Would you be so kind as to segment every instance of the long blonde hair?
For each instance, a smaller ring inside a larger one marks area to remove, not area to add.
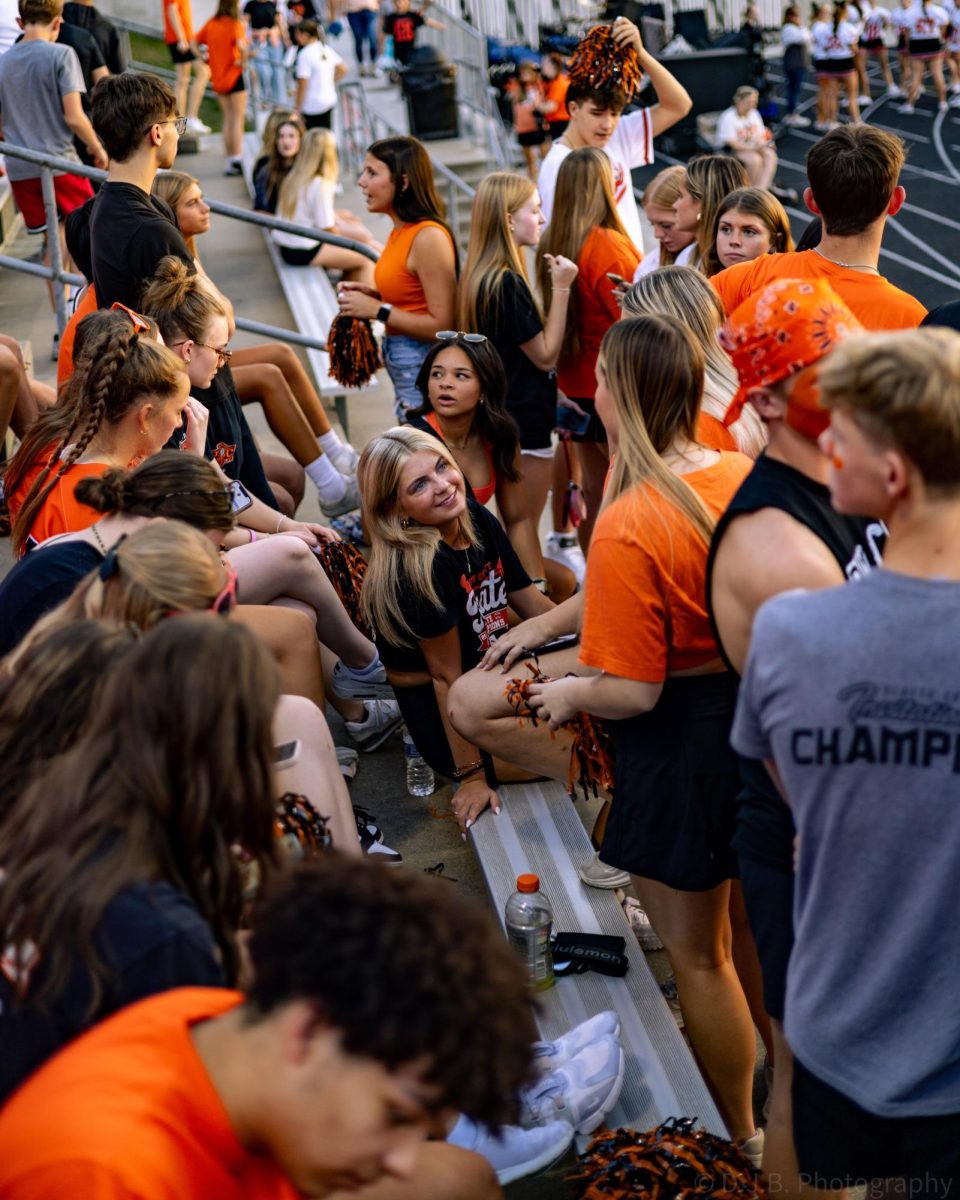
[[[183,172],[175,170],[169,170],[158,173],[152,187],[152,194],[168,203],[176,215],[176,209],[191,186],[200,186],[199,180],[192,176]],[[194,235],[183,238],[191,255],[195,262],[199,262]]]
[[[482,332],[478,317],[494,303],[505,273],[514,272],[529,285],[524,256],[511,234],[508,219],[534,196],[536,188],[529,178],[512,172],[495,172],[485,177],[478,186],[472,207],[470,236],[465,266],[459,281],[457,303],[457,325],[461,330]]]
[[[676,317],[652,314],[614,323],[603,338],[599,358],[619,424],[618,448],[605,495],[604,506],[638,485],[647,484],[684,515],[707,546],[716,523],[713,517],[691,485],[667,467],[662,458],[679,436],[696,443],[696,428],[704,379],[704,354],[688,328]]]
[[[289,221],[293,217],[299,196],[314,178],[318,176],[335,185],[339,177],[339,165],[335,137],[329,129],[311,129],[302,137],[301,148],[293,165],[280,186],[277,214]]]
[[[688,328],[704,352],[705,372],[702,407],[705,412],[722,422],[732,399],[739,387],[739,380],[731,361],[719,342],[718,334],[724,319],[724,311],[718,296],[704,276],[693,268],[675,265],[652,272],[635,283],[621,300],[621,307],[626,318],[658,313],[676,317]],[[766,429],[752,406],[744,406],[742,416],[729,428],[739,450],[755,459],[766,445]]]
[[[578,263],[584,243],[595,228],[609,229],[629,237],[617,210],[610,159],[603,151],[592,147],[586,147],[571,152],[564,160],[558,172],[552,216],[537,251],[537,278],[547,311],[552,301],[552,285],[545,255],[562,255]],[[565,354],[576,354],[579,349],[578,318],[579,314],[578,291],[576,285],[571,292],[568,308],[564,350]]]
[[[401,472],[411,455],[425,450],[444,460],[452,471],[461,474],[452,454],[441,441],[411,426],[393,427],[369,442],[361,456],[357,473],[361,492],[364,523],[371,540],[371,555],[361,594],[361,605],[365,619],[382,636],[395,645],[412,645],[414,634],[396,602],[403,582],[441,612],[442,606],[433,581],[433,565],[442,540],[439,529],[409,521],[403,514],[398,495]],[[471,546],[476,543],[476,535],[469,512],[465,510],[459,521],[459,536]]]
[[[643,193],[642,202],[645,211],[650,207],[672,210],[674,202],[679,198],[682,184],[686,176],[685,168],[678,164],[667,168],[657,174],[648,184]],[[659,267],[671,266],[675,262],[676,254],[667,250],[661,240],[659,244]]]

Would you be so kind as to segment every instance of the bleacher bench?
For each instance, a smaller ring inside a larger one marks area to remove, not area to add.
[[[298,330],[305,335],[325,343],[333,319],[339,311],[335,290],[325,271],[291,266],[284,262],[269,230],[264,229],[263,234],[280,283]],[[333,400],[338,418],[345,435],[349,437],[347,397],[344,387],[329,375],[329,357],[325,351],[307,348],[306,352],[320,396]],[[254,193],[252,173],[260,147],[260,136],[252,133],[245,135],[243,145],[243,174],[252,199]]]
[[[559,978],[551,989],[539,994],[541,1009],[538,1019],[543,1037],[550,1040],[597,1012],[613,1008],[619,1015],[626,1058],[625,1082],[618,1105],[608,1119],[609,1126],[649,1130],[670,1116],[694,1117],[710,1132],[726,1137],[727,1132],[688,1047],[651,972],[614,892],[586,887],[580,880],[576,868],[593,855],[593,848],[576,809],[559,782],[505,785],[499,789],[502,801],[499,817],[487,811],[474,827],[471,836],[495,910],[503,922],[504,907],[518,875],[529,871],[539,876],[542,889],[553,907],[554,930],[616,934],[625,938],[630,967],[624,978],[616,979],[593,972]]]

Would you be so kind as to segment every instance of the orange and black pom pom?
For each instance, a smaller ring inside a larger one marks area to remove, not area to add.
[[[371,637],[371,632],[364,618],[360,603],[360,596],[367,569],[367,562],[355,546],[342,542],[327,542],[320,545],[317,556],[324,570],[353,624],[364,636]]]
[[[369,320],[350,317],[342,314],[334,318],[330,328],[326,349],[330,359],[330,375],[345,387],[362,387],[374,376],[381,363],[379,351]]]
[[[639,90],[643,74],[637,53],[632,47],[621,47],[614,38],[612,28],[607,25],[598,25],[591,29],[580,42],[569,63],[568,72],[570,84],[603,91],[617,89],[623,92],[628,100]]]
[[[767,1192],[759,1176],[737,1147],[730,1142],[696,1127],[695,1120],[671,1118],[653,1130],[643,1133],[622,1129],[600,1133],[579,1159],[579,1169],[572,1176],[579,1200],[627,1200],[634,1197],[644,1197],[653,1200],[702,1200],[706,1196],[719,1200],[767,1200]]]

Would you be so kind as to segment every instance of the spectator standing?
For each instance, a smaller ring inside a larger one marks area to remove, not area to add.
[[[546,116],[550,141],[556,140],[565,133],[569,120],[569,113],[566,106],[566,97],[569,86],[569,79],[564,60],[560,54],[552,52],[541,57],[540,69],[544,100],[542,110]]]
[[[20,29],[18,24],[19,12],[18,0],[0,0],[0,57],[13,46],[20,36]]]
[[[509,87],[512,103],[513,123],[519,145],[522,151],[530,178],[536,183],[538,173],[538,165],[543,155],[543,147],[550,144],[547,122],[541,108],[544,98],[536,65],[530,61],[519,64],[516,80]]]
[[[784,122],[797,127],[808,127],[811,123],[809,118],[796,111],[810,59],[811,31],[802,23],[800,8],[792,3],[785,11],[781,35],[783,47],[783,66],[786,82],[785,113]]]
[[[379,0],[345,0],[345,10],[354,41],[357,66],[361,76],[380,76],[381,72],[376,63],[378,51],[377,34],[377,25],[380,7]],[[364,58],[365,47],[369,56],[369,63],[365,63]]]
[[[223,139],[226,158],[225,175],[242,175],[242,144],[246,98],[244,71],[246,59],[246,30],[239,16],[239,0],[220,0],[215,16],[205,23],[197,35],[197,43],[206,47],[212,86],[223,114]]]
[[[401,66],[406,66],[415,47],[417,30],[424,26],[438,30],[445,29],[444,23],[425,16],[426,9],[430,6],[428,0],[420,10],[411,10],[410,0],[394,0],[393,11],[383,17],[382,22],[383,34],[393,38],[394,58]]]
[[[210,76],[209,69],[201,57],[194,35],[191,0],[162,0],[164,16],[164,37],[175,69],[176,115],[186,115],[187,121],[186,130],[194,135],[203,135],[212,132],[199,118],[199,112],[205,88]],[[193,73],[193,79],[191,84],[191,68]]]
[[[250,57],[258,83],[261,103],[265,105],[288,103],[286,76],[284,64],[284,39],[281,17],[275,0],[247,0],[242,10],[250,31]]]
[[[72,141],[75,135],[84,143],[94,166],[107,167],[107,153],[83,110],[82,99],[85,88],[77,55],[68,45],[55,45],[62,22],[62,0],[22,0],[19,7],[23,38],[0,58],[0,135],[12,144],[80,163]],[[5,162],[15,201],[29,233],[45,234],[45,263],[50,264],[49,238],[60,235],[63,262],[68,258],[60,224],[57,230],[48,230],[38,167],[10,156]],[[88,180],[66,171],[53,174],[53,184],[60,221],[87,201],[94,193]]]
[[[681,230],[673,206],[679,197],[686,178],[685,168],[679,164],[666,168],[657,174],[645,188],[642,199],[643,208],[656,242],[655,246],[646,252],[634,276],[634,282],[662,266],[687,265],[697,252],[696,231]]]
[[[106,66],[110,74],[119,74],[126,70],[127,64],[122,42],[118,28],[93,5],[93,0],[67,0],[63,8],[63,16],[64,22],[84,29],[93,35],[99,46]]]
[[[331,129],[333,113],[337,100],[336,83],[346,75],[348,70],[340,55],[326,44],[317,21],[304,19],[296,28],[295,39],[301,48],[296,59],[295,74],[297,82],[295,106],[302,116],[306,129],[320,128]]]
[[[92,112],[91,94],[97,82],[109,74],[99,44],[89,31],[69,23],[63,19],[57,38],[57,44],[69,46],[76,54],[81,68],[85,89],[81,94],[81,102],[84,114],[90,120]],[[81,138],[74,136],[74,146],[81,161],[88,165],[92,165],[92,158]]]

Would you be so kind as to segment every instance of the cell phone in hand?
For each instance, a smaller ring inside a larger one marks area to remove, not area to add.
[[[586,433],[590,424],[590,414],[579,414],[575,409],[562,405],[557,405],[554,427],[558,430],[567,432],[580,436]]]

